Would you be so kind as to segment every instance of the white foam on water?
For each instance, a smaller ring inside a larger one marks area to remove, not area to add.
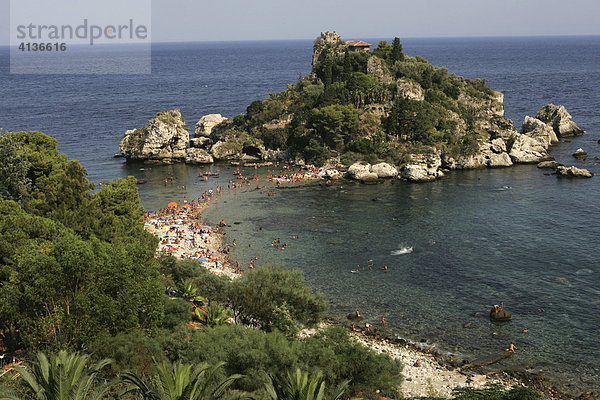
[[[401,248],[397,250],[393,250],[391,253],[391,255],[399,255],[408,254],[412,253],[413,249],[412,245],[411,247],[401,247]]]

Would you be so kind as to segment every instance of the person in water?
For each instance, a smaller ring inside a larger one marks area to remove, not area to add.
[[[513,343],[510,343],[509,347],[506,351],[512,352],[514,353],[517,348]]]

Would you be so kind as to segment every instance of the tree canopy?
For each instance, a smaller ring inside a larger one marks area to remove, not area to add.
[[[20,168],[26,173],[14,174],[15,179],[3,193],[0,203],[0,316],[2,333],[11,347],[24,346],[29,349],[46,348],[84,347],[100,335],[139,330],[154,331],[162,318],[162,289],[158,275],[158,265],[155,259],[156,239],[142,228],[143,211],[133,179],[121,179],[104,186],[99,192],[91,193],[93,186],[87,179],[87,173],[78,161],[69,160],[56,149],[56,140],[39,132],[4,133],[0,141],[9,143],[11,154],[24,160]],[[0,171],[6,171],[7,160],[1,159]]]

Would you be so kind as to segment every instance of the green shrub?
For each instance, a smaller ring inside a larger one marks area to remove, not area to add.
[[[179,298],[170,298],[166,296],[164,298],[164,307],[165,313],[162,322],[162,327],[169,330],[173,330],[178,325],[189,322],[192,316],[192,310],[189,301]]]
[[[237,280],[232,283],[230,293],[230,300],[237,319],[250,323],[268,331],[276,329],[290,334],[289,321],[282,319],[282,315],[289,313],[289,318],[294,324],[313,325],[321,321],[328,309],[328,305],[322,294],[314,294],[305,284],[302,273],[298,270],[290,271],[280,267],[266,266],[252,270],[247,276],[247,280]]]
[[[305,340],[304,346],[297,348],[303,353],[298,355],[307,365],[321,370],[325,375],[327,382],[333,383],[346,379],[350,380],[349,395],[352,396],[361,393],[374,395],[377,389],[382,396],[394,398],[400,397],[397,389],[402,380],[402,364],[398,360],[394,360],[384,354],[379,354],[351,340],[346,328],[338,327],[331,327],[310,337]]]

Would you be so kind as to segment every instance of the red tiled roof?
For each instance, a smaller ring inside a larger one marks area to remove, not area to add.
[[[357,40],[352,40],[344,42],[349,46],[354,47],[368,47],[372,46],[372,45],[366,42]]]

